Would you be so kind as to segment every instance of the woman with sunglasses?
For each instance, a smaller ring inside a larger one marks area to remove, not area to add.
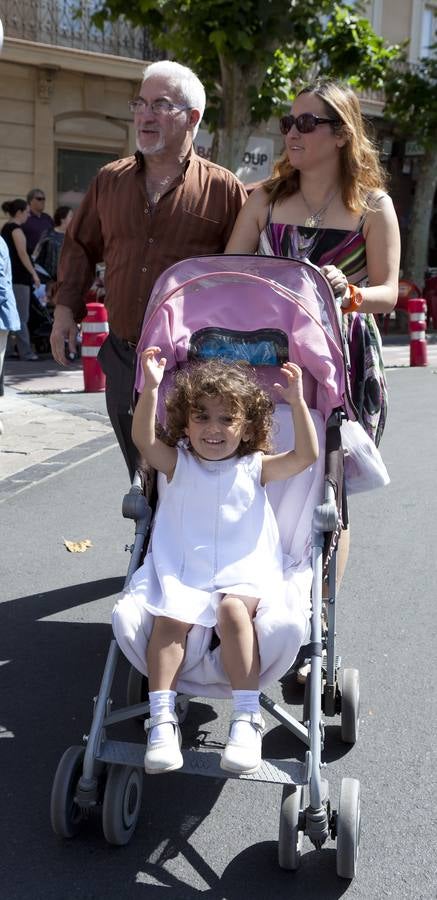
[[[373,314],[387,314],[394,308],[398,294],[400,243],[398,222],[391,200],[385,191],[385,176],[379,161],[378,151],[366,135],[358,99],[350,88],[331,81],[320,81],[302,89],[296,97],[290,114],[281,118],[280,127],[285,139],[285,149],[270,178],[252,192],[241,210],[226,248],[226,253],[254,253],[307,259],[322,268],[345,313],[343,320],[351,351],[352,370],[355,379],[352,385],[354,400],[364,427],[377,445],[384,429],[386,410],[386,388],[381,355],[381,341]]]
[[[342,307],[344,326],[350,349],[352,373],[352,393],[362,424],[375,443],[379,443],[385,423],[387,396],[379,332],[373,314],[388,314],[397,301],[400,254],[399,226],[392,202],[385,190],[385,178],[376,149],[367,136],[358,100],[351,89],[333,81],[319,81],[302,89],[295,98],[290,114],[282,117],[280,127],[285,139],[285,149],[270,178],[250,194],[238,217],[226,249],[226,253],[254,253],[306,259],[321,267]],[[348,536],[345,531],[339,556],[339,581],[347,559]]]

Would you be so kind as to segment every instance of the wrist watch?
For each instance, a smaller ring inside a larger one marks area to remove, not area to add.
[[[347,306],[341,306],[341,310],[343,314],[345,314],[358,311],[363,302],[363,294],[356,286],[352,284],[348,284],[348,294],[347,298],[349,301]]]

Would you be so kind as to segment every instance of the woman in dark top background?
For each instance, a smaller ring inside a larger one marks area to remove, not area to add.
[[[9,220],[3,227],[1,233],[8,247],[11,261],[13,288],[20,320],[21,328],[15,332],[16,345],[19,357],[33,362],[39,358],[31,346],[28,327],[31,288],[40,286],[40,280],[27,251],[26,240],[22,227],[28,216],[28,206],[25,200],[19,199],[4,202],[1,209],[9,215]]]

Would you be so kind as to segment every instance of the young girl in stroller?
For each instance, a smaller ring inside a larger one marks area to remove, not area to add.
[[[294,450],[273,454],[269,452],[273,405],[268,393],[261,388],[250,366],[214,359],[196,364],[179,372],[166,399],[167,418],[164,439],[156,435],[155,424],[159,388],[167,360],[157,358],[161,348],[152,345],[142,353],[144,388],[135,410],[132,435],[135,443],[148,464],[166,477],[168,485],[160,499],[153,530],[150,551],[135,574],[121,603],[135,595],[154,618],[147,649],[150,713],[144,770],[151,774],[171,771],[182,767],[181,737],[175,710],[176,688],[189,632],[196,623],[208,628],[215,627],[220,638],[222,664],[232,688],[233,708],[228,740],[220,762],[222,768],[235,774],[255,772],[261,764],[261,736],[265,726],[259,708],[259,651],[253,622],[260,604],[280,602],[284,587],[282,551],[277,524],[265,490],[267,482],[285,480],[309,467],[318,457],[317,434],[303,395],[301,368],[287,361],[280,370],[287,384],[274,384],[282,402],[290,405],[295,437]],[[114,611],[114,629],[118,639],[120,624],[118,605]]]

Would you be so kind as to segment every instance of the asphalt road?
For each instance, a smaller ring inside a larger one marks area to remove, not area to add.
[[[5,900],[120,900],[165,900],[266,900],[333,900],[345,896],[354,900],[434,900],[437,888],[435,790],[436,659],[434,629],[437,574],[436,549],[437,443],[437,369],[397,369],[388,373],[391,405],[382,451],[393,483],[384,490],[351,498],[352,552],[339,600],[338,647],[344,663],[361,669],[361,725],[358,743],[350,750],[339,741],[339,720],[327,719],[325,759],[333,806],[337,806],[341,777],[359,778],[362,792],[362,837],[358,876],[351,884],[336,877],[334,844],[329,842],[319,854],[308,842],[297,874],[280,871],[276,859],[281,787],[217,780],[175,774],[146,779],[141,818],[131,843],[122,849],[106,845],[98,818],[91,820],[76,839],[64,842],[51,833],[48,802],[54,773],[62,752],[89,731],[92,699],[97,692],[110,637],[109,615],[128,566],[124,546],[131,541],[132,527],[121,515],[121,498],[127,486],[123,461],[106,434],[64,453],[47,478],[47,467],[26,483],[11,485],[7,501],[0,505],[3,567],[0,612],[1,711],[0,716],[1,848],[0,891]],[[224,743],[229,705],[195,701],[183,729],[185,745]],[[264,754],[273,757],[302,755],[302,747],[268,717],[269,734],[264,738]],[[275,684],[269,694],[278,700],[302,698],[294,686]],[[90,539],[93,545],[83,554],[69,554],[62,540]],[[121,660],[113,700],[123,702],[127,666]],[[140,727],[133,723],[128,734],[141,741]]]

